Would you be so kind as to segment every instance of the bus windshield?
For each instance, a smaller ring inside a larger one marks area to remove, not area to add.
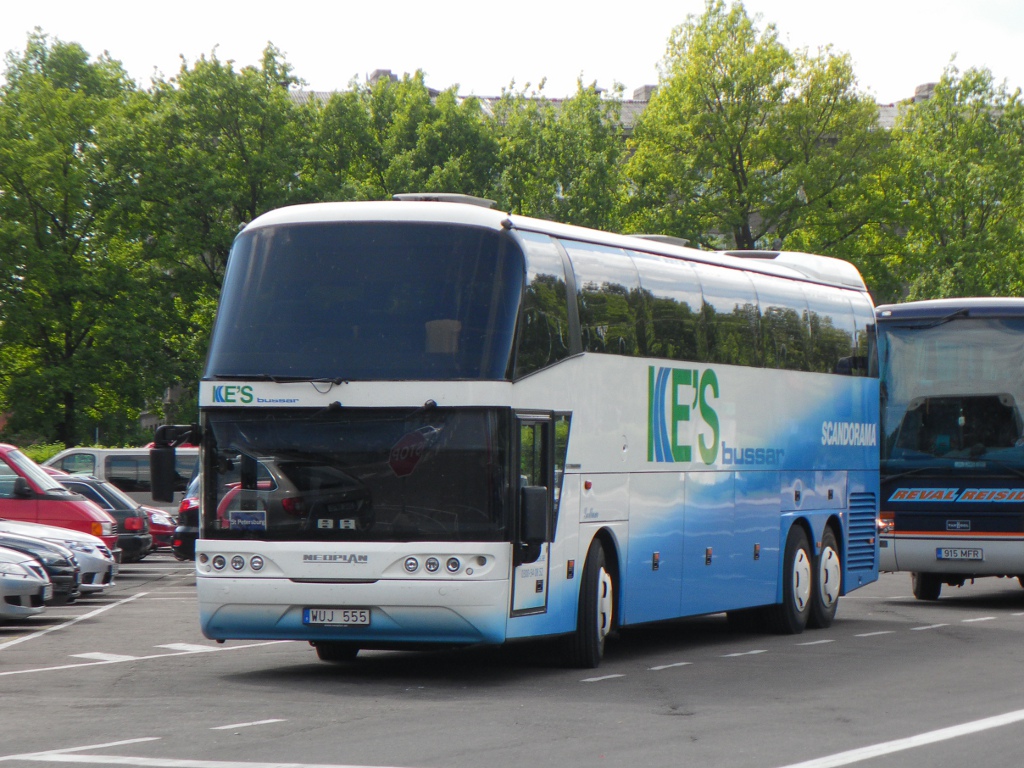
[[[503,541],[509,528],[507,496],[509,420],[504,411],[475,409],[342,411],[328,414],[290,409],[259,411],[220,411],[209,414],[205,493],[202,507],[204,534],[207,538],[320,541]]]
[[[1024,399],[1024,319],[959,318],[937,323],[916,324],[879,323],[880,342],[883,444],[881,457],[883,473],[890,474],[937,467],[949,473],[1024,472],[1024,421],[1020,410]]]
[[[510,238],[490,230],[441,224],[389,222],[315,222],[262,227],[240,235],[232,249],[207,363],[205,378],[389,380],[427,380],[446,379],[501,380],[510,378],[513,338],[524,276],[524,255]]]

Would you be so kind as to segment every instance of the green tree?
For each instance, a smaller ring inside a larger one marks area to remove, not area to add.
[[[49,38],[38,30],[29,36],[25,52],[6,55],[5,83],[0,89],[0,407],[13,413],[8,431],[74,444],[101,429],[106,439],[129,439],[137,422],[141,403],[158,395],[152,372],[163,365],[145,330],[151,273],[136,243],[108,225],[115,193],[106,169],[111,130],[135,89],[119,63],[104,55],[93,61],[80,46]]]
[[[118,228],[136,241],[155,271],[160,291],[151,304],[151,324],[169,368],[162,387],[183,386],[173,418],[184,421],[194,416],[197,388],[230,247],[240,226],[272,208],[312,199],[299,177],[308,148],[308,126],[314,123],[314,107],[299,108],[289,94],[289,87],[299,82],[276,47],[267,45],[259,65],[235,69],[233,62],[203,56],[191,65],[184,61],[176,77],[157,80],[149,91],[136,93],[117,125],[116,142],[110,152],[111,175],[117,180]]]
[[[304,173],[309,187],[320,200],[388,200],[393,194],[407,192],[454,192],[481,196],[490,188],[497,155],[497,145],[478,99],[459,99],[456,86],[436,94],[426,87],[422,71],[395,81],[385,77],[368,84],[351,83],[350,90],[332,95],[319,113],[314,131],[315,138]]]
[[[505,90],[495,107],[495,130],[500,147],[500,174],[493,194],[503,208],[520,214],[602,229],[615,228],[615,206],[625,148],[621,125],[621,86],[617,84],[610,98],[605,98],[594,83],[587,87],[578,80],[576,93],[567,100],[550,100],[542,95],[543,84],[536,92]]]
[[[895,265],[909,298],[1010,294],[1024,293],[1024,175],[1024,109],[1019,92],[995,83],[988,69],[970,69],[961,74],[951,65],[944,73],[931,98],[905,105],[892,135],[898,161],[892,177],[902,195],[905,233],[896,244]]]
[[[703,15],[689,19],[672,33],[662,69],[660,86],[635,127],[623,215],[630,230],[652,230],[683,237],[704,245],[746,248],[778,246],[796,231],[813,226],[819,231],[802,239],[824,249],[855,235],[873,211],[849,203],[861,196],[861,179],[873,170],[881,140],[876,134],[877,110],[872,100],[857,92],[850,59],[826,48],[813,55],[805,51],[790,52],[779,40],[774,24],[760,31],[739,2],[727,8],[722,0],[708,0]]]

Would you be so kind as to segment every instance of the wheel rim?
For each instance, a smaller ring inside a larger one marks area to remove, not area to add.
[[[801,548],[796,554],[793,565],[793,574],[792,589],[795,606],[799,612],[804,611],[808,604],[811,592],[811,581],[812,567],[806,551]]]
[[[819,567],[819,599],[825,608],[831,608],[839,598],[841,582],[841,569],[838,554],[833,548],[827,547],[822,552]]]
[[[599,573],[598,584],[597,617],[597,628],[599,640],[603,642],[611,628],[613,609],[613,593],[611,576],[603,567]]]

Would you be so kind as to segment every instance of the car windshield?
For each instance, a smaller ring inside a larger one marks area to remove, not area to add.
[[[87,481],[70,476],[68,477],[57,477],[58,481],[66,487],[75,492],[81,492],[86,489],[90,488],[106,502],[101,506],[118,511],[129,511],[136,510],[140,505],[112,484],[97,480]]]
[[[1024,384],[1020,372],[1024,367],[1024,320],[981,318],[961,318],[938,324],[912,326],[880,323],[882,414],[882,468],[884,472],[912,471],[933,467],[948,472],[1024,471],[1024,419],[1021,412]]]
[[[54,477],[50,475],[37,464],[18,450],[13,450],[7,453],[7,460],[18,469],[25,477],[29,479],[43,492],[49,492],[70,493]]]
[[[294,410],[263,412],[211,412],[206,433],[213,462],[208,463],[202,509],[204,537],[215,538],[408,541],[413,540],[501,540],[507,535],[508,417],[502,411],[432,409],[425,412],[342,412],[316,418]]]

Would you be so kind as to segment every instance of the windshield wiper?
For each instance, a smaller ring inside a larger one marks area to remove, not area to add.
[[[296,382],[327,383],[338,385],[346,382],[346,379],[338,377],[333,378],[325,377],[312,378],[303,376],[290,376],[274,375],[262,373],[258,374],[215,374],[210,378],[221,381],[268,381],[274,383],[292,383]]]
[[[1024,469],[1019,468],[1004,462],[994,459],[986,458],[983,460],[994,465],[998,468],[1002,470],[1018,477],[1024,478]]]
[[[928,323],[922,324],[909,324],[905,325],[896,323],[886,324],[888,327],[895,328],[902,330],[922,330],[931,329],[959,318],[969,317],[969,308],[963,308]]]
[[[934,471],[938,474],[948,475],[952,473],[953,467],[937,465],[929,465],[925,466],[920,466],[890,474],[883,472],[880,475],[880,481],[892,481],[906,476],[918,474],[928,471]]]

